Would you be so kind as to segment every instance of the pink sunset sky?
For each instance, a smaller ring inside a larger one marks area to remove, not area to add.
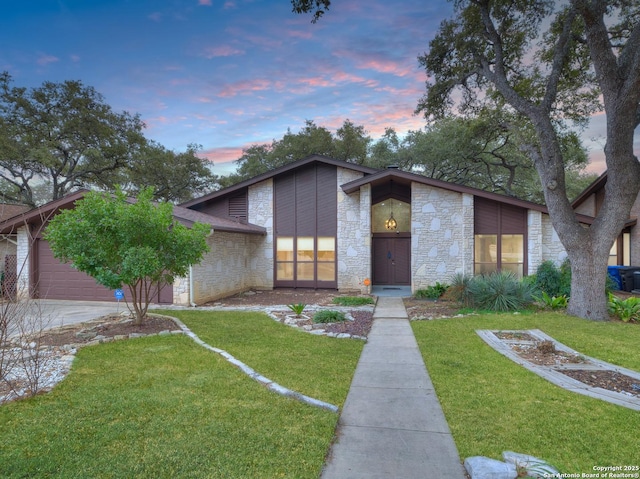
[[[318,23],[310,24],[311,16],[292,14],[289,0],[34,0],[26,2],[12,2],[3,9],[3,27],[0,31],[0,71],[8,71],[17,86],[34,87],[45,81],[79,80],[100,92],[115,110],[140,114],[146,125],[145,136],[179,152],[192,142],[202,145],[201,155],[213,161],[216,174],[228,174],[244,148],[282,138],[288,128],[297,133],[307,119],[335,131],[347,118],[377,139],[390,126],[400,134],[425,127],[424,118],[412,114],[424,90],[426,75],[418,66],[417,56],[425,52],[441,21],[452,14],[452,5],[444,0],[333,0],[330,12]],[[592,157],[591,171],[603,171],[604,116],[595,117],[583,137]]]

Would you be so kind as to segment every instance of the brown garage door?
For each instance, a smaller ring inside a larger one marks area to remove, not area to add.
[[[96,301],[115,301],[114,291],[100,285],[91,277],[73,268],[68,264],[62,263],[55,259],[47,241],[37,239],[36,244],[37,257],[36,266],[37,289],[39,298]],[[168,285],[163,288],[160,294],[160,301],[155,302],[172,303],[172,287]]]

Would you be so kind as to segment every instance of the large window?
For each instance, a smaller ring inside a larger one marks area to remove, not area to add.
[[[335,237],[314,237],[310,236],[286,237],[277,237],[276,254],[276,279],[280,281],[311,282],[330,282],[336,280],[335,267],[335,253],[336,245]]]
[[[389,198],[372,206],[372,233],[386,233],[411,232],[411,204],[393,198]]]
[[[524,276],[524,236],[515,234],[505,235],[484,235],[480,234],[475,236],[475,274],[486,274],[498,271],[511,271],[519,277]]]
[[[498,271],[511,271],[518,277],[523,277],[526,273],[526,209],[481,198],[476,197],[474,201],[475,216],[474,227],[475,231],[474,242],[474,274],[486,274]]]

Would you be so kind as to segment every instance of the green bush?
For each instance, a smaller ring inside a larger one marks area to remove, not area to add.
[[[331,310],[321,310],[316,313],[313,318],[313,323],[329,323],[342,322],[346,320],[344,313],[339,311]]]
[[[544,305],[544,306],[553,310],[561,308],[566,308],[568,304],[568,298],[564,295],[558,297],[556,296],[549,296],[544,290],[540,296],[534,296],[535,299]]]
[[[435,285],[429,286],[426,288],[417,290],[414,295],[416,299],[438,299],[446,292],[449,287],[447,284],[442,284],[436,281]]]
[[[374,300],[370,297],[364,296],[340,296],[333,299],[333,303],[344,306],[357,306],[369,304],[373,304]]]
[[[625,322],[634,321],[640,321],[640,298],[636,297],[630,297],[624,300],[617,297],[611,293],[608,293],[609,304],[609,312]]]
[[[461,273],[457,273],[451,278],[451,283],[444,295],[445,299],[453,301],[460,302],[464,307],[468,307],[472,305],[472,299],[469,290],[469,283],[473,280],[473,276]]]
[[[532,301],[532,289],[528,283],[519,281],[515,274],[511,272],[497,272],[483,276],[476,276],[468,283],[468,290],[471,297],[472,305],[477,308],[495,311],[513,311],[522,309],[529,305]]]

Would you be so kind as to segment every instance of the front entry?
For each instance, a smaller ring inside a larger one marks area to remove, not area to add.
[[[373,242],[373,284],[380,285],[411,285],[411,237],[385,236],[374,236],[372,240]]]

